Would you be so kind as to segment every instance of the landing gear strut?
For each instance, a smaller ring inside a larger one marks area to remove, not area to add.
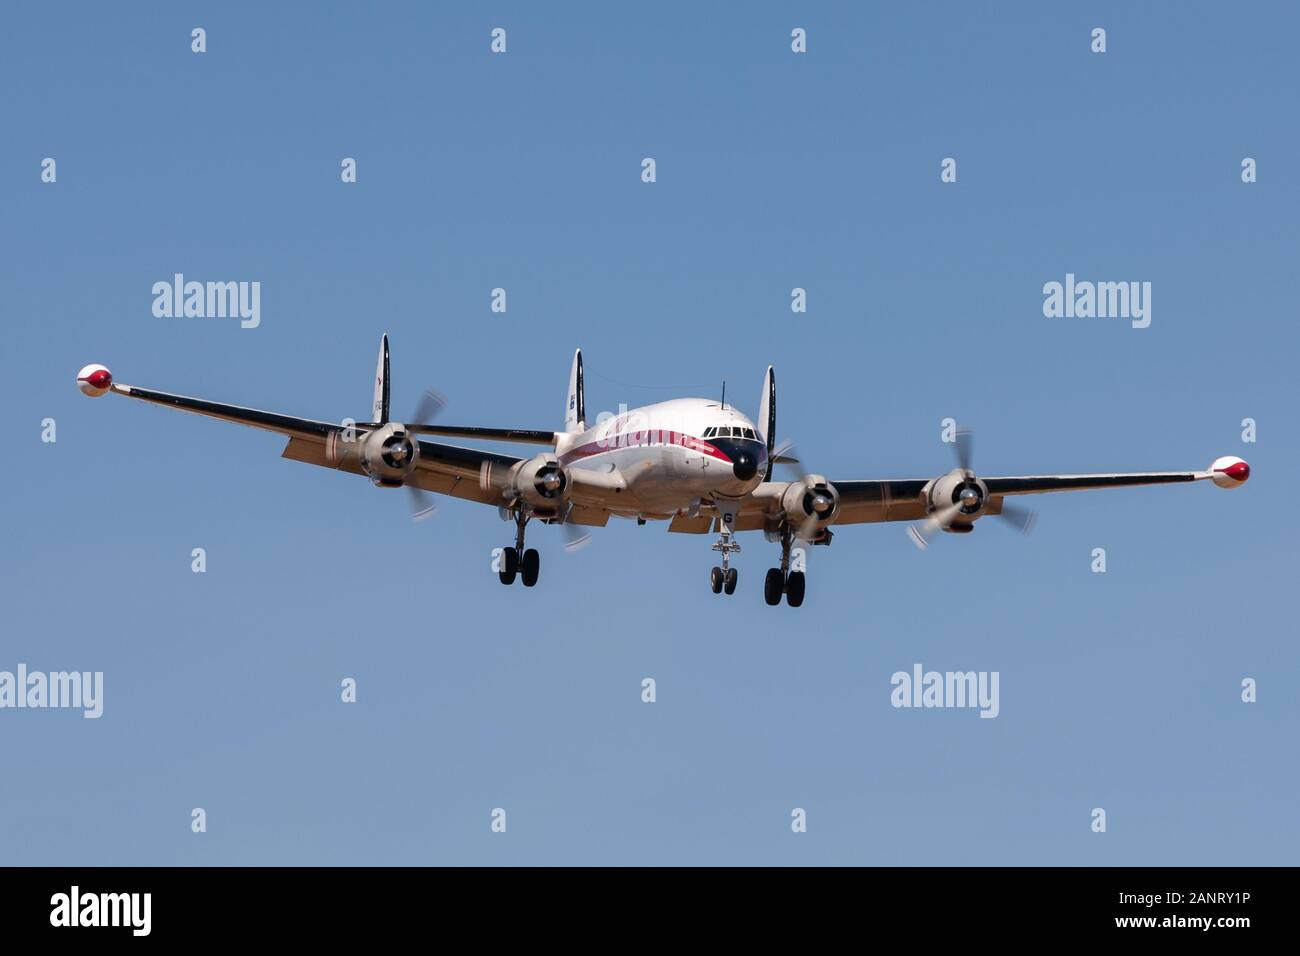
[[[721,553],[721,566],[715,566],[711,569],[710,582],[713,593],[725,592],[728,596],[734,593],[737,585],[738,573],[736,569],[729,567],[730,554],[741,552],[741,545],[735,540],[734,523],[735,514],[734,505],[723,505],[719,511],[720,538],[711,548]]]
[[[517,574],[525,587],[533,587],[537,583],[540,567],[540,557],[536,549],[525,549],[525,526],[530,518],[521,508],[513,514],[517,529],[515,546],[504,550],[501,570],[497,571],[502,584],[511,585],[515,580]]]
[[[772,606],[779,605],[783,592],[790,607],[799,607],[803,602],[805,594],[805,573],[799,570],[791,571],[791,552],[795,536],[787,526],[781,529],[781,567],[768,570],[764,584],[764,599],[767,604]]]

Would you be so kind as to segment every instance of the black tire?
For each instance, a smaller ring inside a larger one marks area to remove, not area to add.
[[[527,549],[524,553],[521,568],[522,583],[526,587],[532,587],[536,585],[540,569],[540,557],[537,549]]]
[[[716,594],[721,592],[723,584],[723,574],[720,567],[715,566],[711,569],[710,582],[712,591]]]
[[[504,549],[502,566],[498,573],[502,584],[509,585],[514,583],[519,565],[518,551],[512,547]]]
[[[767,573],[764,583],[764,599],[767,605],[774,606],[780,604],[785,584],[781,569],[772,567]]]
[[[787,604],[791,607],[798,607],[803,604],[805,593],[805,573],[798,571],[794,571],[789,574],[786,584],[786,596]]]
[[[736,568],[729,568],[724,574],[724,590],[727,595],[732,595],[735,591],[738,579],[738,573]]]

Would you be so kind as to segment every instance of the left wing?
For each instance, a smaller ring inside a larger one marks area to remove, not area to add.
[[[984,514],[999,514],[1003,497],[1057,492],[1184,483],[1209,479],[1221,487],[1238,487],[1250,477],[1249,465],[1237,458],[1220,458],[1208,469],[1201,471],[1120,473],[991,477],[978,479],[987,487],[988,499]],[[833,524],[844,524],[915,520],[926,516],[929,509],[924,492],[935,482],[926,478],[887,481],[831,481],[839,496],[839,503]]]
[[[1240,488],[1250,477],[1250,466],[1239,458],[1227,456],[1215,460],[1209,468],[1201,471],[1118,473],[990,477],[977,479],[988,491],[981,515],[1001,514],[1004,497],[1055,492],[1183,483],[1207,480],[1222,488]],[[837,496],[836,508],[829,525],[921,520],[934,510],[930,492],[948,475],[932,479],[856,480],[833,480],[829,482]],[[793,482],[764,482],[745,500],[735,530],[769,529],[781,517],[783,499]]]

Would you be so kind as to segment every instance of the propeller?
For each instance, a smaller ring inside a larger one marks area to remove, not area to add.
[[[411,520],[415,522],[422,521],[436,514],[437,506],[434,497],[425,490],[406,482],[405,486],[412,508]],[[427,423],[436,417],[446,405],[445,397],[430,389],[426,389],[421,395],[410,418],[419,423]],[[406,426],[408,433],[418,434],[422,426],[417,424]]]
[[[418,487],[408,483],[403,485],[406,489],[412,507],[411,520],[417,522],[422,521],[436,513],[437,507],[431,495]]]
[[[805,477],[795,466],[801,464],[794,442],[788,439],[774,448],[770,453],[770,459],[774,465],[781,466],[786,469],[788,473],[795,475],[794,481]]]
[[[946,508],[936,510],[923,521],[910,526],[907,531],[914,544],[921,550],[927,549],[930,541],[934,536],[948,526],[961,512],[963,505],[954,503]]]
[[[411,484],[407,481],[404,485],[411,505],[411,520],[415,522],[422,521],[436,514],[437,508],[435,497],[423,489]],[[446,404],[446,400],[441,394],[426,388],[418,401],[411,417],[414,421],[426,423],[437,416]],[[423,426],[419,425],[403,425],[408,434],[417,434]]]
[[[972,472],[973,442],[973,432],[968,429],[959,429],[956,433],[953,445],[959,468],[968,473]]]
[[[412,415],[412,419],[419,424],[406,425],[407,430],[416,433],[432,427],[430,423],[439,415],[447,403],[445,397],[430,389],[426,389],[421,396]]]
[[[1037,514],[1035,510],[1017,505],[1008,505],[1004,499],[1000,514],[996,516],[1002,518],[1021,534],[1027,535],[1032,532],[1036,524]]]
[[[935,510],[924,520],[908,527],[908,535],[916,546],[923,551],[927,548],[931,539],[939,532],[948,529],[963,514],[974,514],[984,505],[982,486],[977,484],[973,466],[973,432],[968,429],[958,429],[953,446],[958,467],[963,477],[963,484],[954,503]],[[1036,522],[1036,512],[1032,509],[1006,503],[1004,499],[999,513],[993,516],[1001,518],[1022,534],[1030,534]]]
[[[566,519],[560,526],[565,539],[564,548],[567,552],[575,552],[585,547],[591,540],[591,534],[579,526],[569,522],[566,515]]]
[[[818,523],[829,517],[834,511],[836,500],[823,476],[804,472],[798,467],[802,463],[793,441],[787,440],[771,451],[771,461],[794,476],[792,481],[805,483],[806,489],[802,505],[807,516],[795,530],[795,535],[799,540],[810,541],[816,539]]]

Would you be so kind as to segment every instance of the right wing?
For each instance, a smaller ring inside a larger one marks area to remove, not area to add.
[[[470,439],[475,440],[555,446],[557,434],[553,431],[480,427],[474,426],[440,426],[428,424],[405,425],[410,433]]]
[[[301,418],[113,382],[110,377],[101,380],[104,388],[87,394],[112,393],[162,406],[280,434],[290,438],[281,454],[283,458],[364,476],[365,472],[354,459],[330,460],[328,445],[348,429],[363,432],[379,426],[369,422],[349,426]],[[427,491],[496,506],[505,504],[510,473],[523,459],[497,453],[420,440],[418,461],[407,482]],[[574,501],[580,512],[571,518],[575,523],[602,524],[609,518],[602,505],[608,496],[622,491],[626,484],[618,474],[598,474],[574,468]],[[408,430],[501,441],[553,444],[555,433],[514,429],[460,428],[445,426],[406,426]]]
[[[502,480],[521,459],[487,452],[430,442],[419,441],[420,451],[416,466],[407,483],[427,491],[498,506],[504,504]],[[365,472],[353,458],[342,464],[329,460],[325,442],[291,437],[282,453],[284,458],[363,476]]]

